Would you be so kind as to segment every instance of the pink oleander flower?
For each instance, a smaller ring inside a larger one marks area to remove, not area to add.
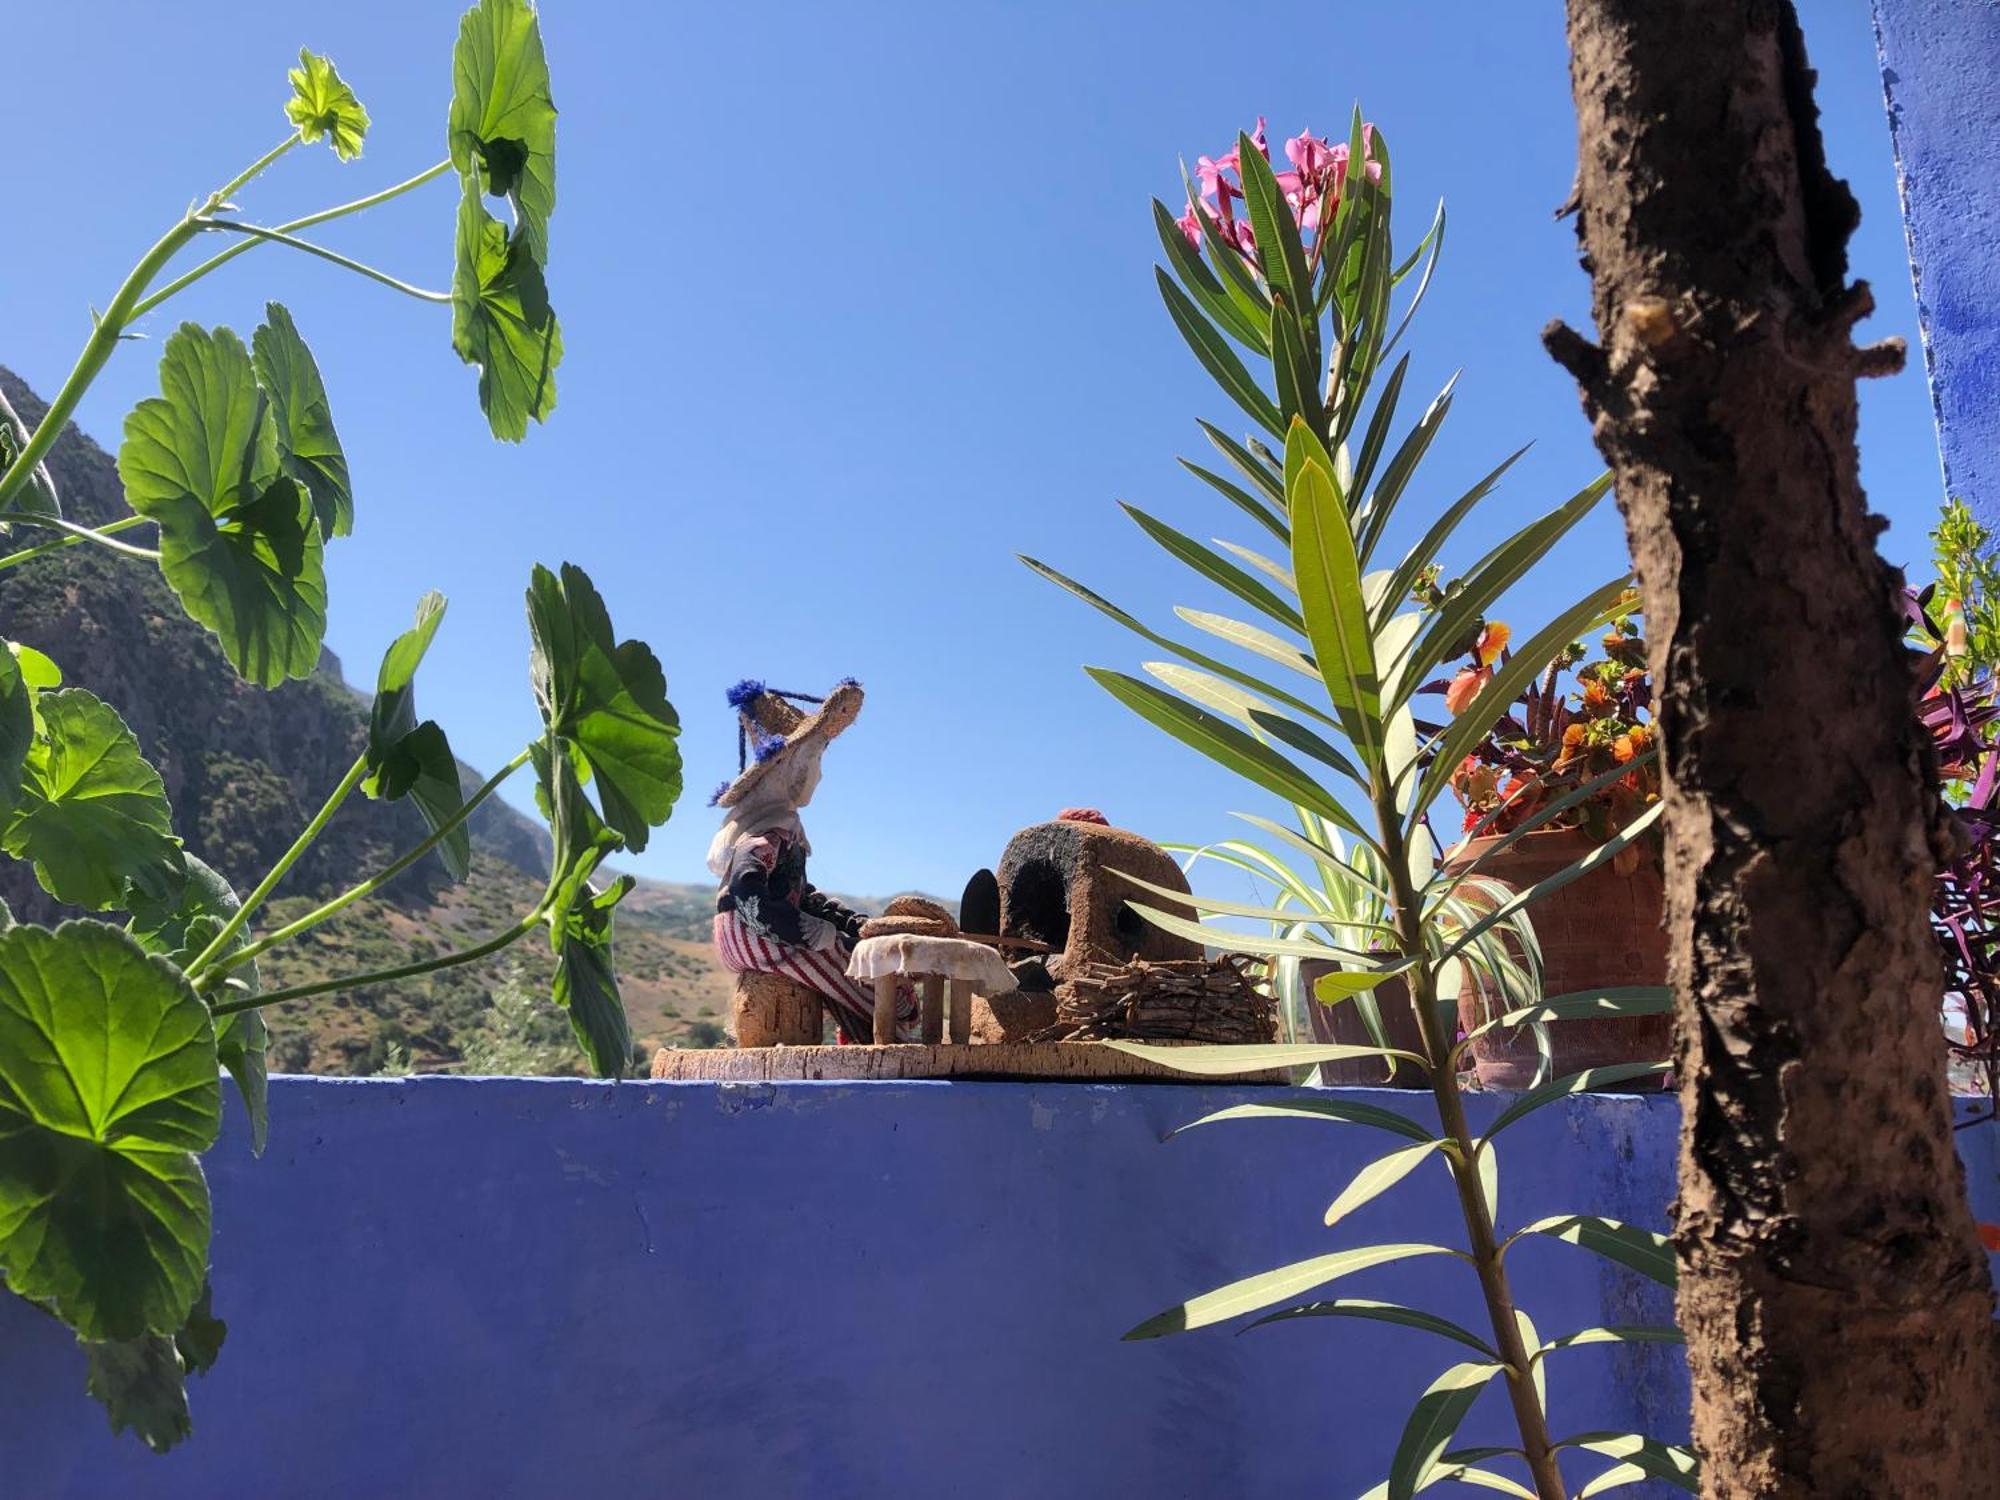
[[[1282,143],[1290,168],[1273,176],[1302,233],[1316,234],[1339,202],[1347,171],[1349,147],[1304,131]],[[1176,223],[1192,247],[1200,250],[1203,239],[1200,213],[1206,214],[1221,236],[1254,261],[1257,247],[1247,215],[1237,216],[1232,204],[1244,198],[1239,143],[1217,157],[1200,156],[1193,171],[1199,185],[1198,197]],[[1248,139],[1267,161],[1271,160],[1266,119],[1260,115]],[[1363,125],[1364,154],[1373,146],[1373,126]],[[1380,164],[1370,159],[1366,165],[1370,180],[1380,180]]]
[[[1176,225],[1187,240],[1191,248],[1198,252],[1202,249],[1203,239],[1201,227],[1196,215],[1197,211],[1195,206],[1191,201],[1187,206],[1184,215],[1174,221]]]
[[[1344,161],[1347,153],[1345,147],[1334,147],[1326,139],[1312,136],[1308,131],[1284,142],[1285,155],[1300,175],[1312,179],[1320,179],[1335,168],[1336,164]]]
[[[1217,204],[1227,217],[1229,200],[1233,197],[1241,198],[1242,194],[1239,185],[1223,174],[1239,170],[1238,148],[1232,148],[1219,158],[1199,157],[1195,169],[1202,197]]]

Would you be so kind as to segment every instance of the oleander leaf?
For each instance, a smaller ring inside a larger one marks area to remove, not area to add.
[[[547,263],[547,222],[555,207],[555,110],[536,8],[525,0],[481,0],[463,16],[453,55],[454,90],[449,113],[448,134],[451,162],[462,178],[488,194],[507,197],[512,204],[525,250],[537,267]]]
[[[1252,1103],[1228,1107],[1201,1117],[1168,1133],[1168,1139],[1200,1126],[1228,1121],[1258,1119],[1327,1121],[1368,1125],[1421,1143],[1434,1139],[1423,1126],[1394,1110],[1339,1098],[1304,1096],[1270,1103]]]
[[[1281,434],[1285,428],[1277,406],[1259,385],[1221,333],[1164,269],[1156,267],[1156,280],[1171,317],[1186,342],[1215,381],[1247,415],[1272,434]]]
[[[197,1155],[214,1144],[221,1119],[218,1068],[210,1010],[168,961],[149,955],[121,929],[78,920],[54,929],[20,926],[0,934],[0,1265],[13,1292],[49,1306],[85,1340],[123,1340],[180,1331],[194,1307],[208,1268],[209,1200]]]
[[[1561,1440],[1556,1447],[1573,1447],[1620,1460],[1619,1469],[1608,1471],[1579,1492],[1579,1500],[1585,1495],[1605,1492],[1616,1484],[1632,1483],[1641,1477],[1660,1479],[1689,1494],[1699,1493],[1699,1461],[1697,1455],[1685,1447],[1668,1444],[1640,1434],[1592,1432]],[[1615,1472],[1621,1474],[1614,1482],[1607,1482]]]
[[[136,738],[110,706],[81,688],[41,693],[38,706],[43,728],[27,753],[18,801],[0,829],[0,846],[17,858],[32,861],[38,883],[59,901],[98,910],[124,905],[129,883],[145,891],[168,891],[182,874],[184,857],[172,830],[172,811],[160,776],[143,758]]]
[[[1228,1285],[1168,1309],[1138,1325],[1123,1336],[1126,1341],[1154,1338],[1203,1327],[1246,1313],[1258,1311],[1310,1289],[1378,1265],[1420,1256],[1453,1254],[1443,1246],[1423,1244],[1388,1244],[1345,1250],[1290,1264]]]
[[[495,437],[514,442],[525,437],[529,419],[544,422],[556,406],[555,372],[562,358],[563,344],[541,265],[530,252],[520,230],[510,236],[504,224],[487,213],[471,179],[467,177],[459,209],[452,295],[454,348],[464,362],[479,367],[479,401]]]
[[[266,308],[266,319],[252,337],[254,376],[267,395],[282,469],[307,490],[324,540],[350,534],[353,520],[353,498],[349,469],[331,417],[328,399],[317,364],[283,305],[271,301]]]
[[[1559,1350],[1608,1343],[1642,1343],[1685,1344],[1685,1335],[1676,1327],[1660,1325],[1604,1325],[1585,1329],[1547,1341],[1536,1352],[1536,1359]]]
[[[1438,1334],[1475,1350],[1491,1360],[1498,1357],[1485,1341],[1461,1326],[1439,1316],[1398,1304],[1362,1299],[1331,1299],[1304,1304],[1267,1315],[1246,1325],[1245,1331],[1279,1322],[1303,1318],[1326,1317],[1356,1318],[1395,1324]]]
[[[1456,1364],[1437,1378],[1421,1396],[1406,1423],[1392,1459],[1387,1491],[1389,1500],[1410,1500],[1426,1483],[1473,1404],[1503,1366],[1498,1362],[1481,1361]]]
[[[300,141],[308,146],[325,138],[339,160],[344,162],[359,157],[370,121],[367,112],[328,58],[302,48],[299,67],[287,71],[293,94],[284,107],[286,116],[296,126]]]
[[[1330,1228],[1348,1215],[1396,1185],[1412,1172],[1430,1155],[1444,1145],[1443,1139],[1433,1139],[1393,1150],[1364,1166],[1328,1207],[1324,1216],[1324,1224]]]
[[[1197,1076],[1220,1077],[1354,1059],[1362,1057],[1407,1060],[1423,1067],[1423,1059],[1396,1049],[1351,1044],[1311,1043],[1161,1045],[1113,1038],[1100,1044],[1167,1068]]]
[[[1585,1215],[1558,1215],[1538,1220],[1517,1232],[1513,1239],[1534,1235],[1550,1237],[1585,1248],[1636,1271],[1670,1288],[1677,1284],[1677,1267],[1672,1242],[1664,1235],[1607,1218]]]
[[[639,640],[615,642],[612,623],[600,595],[582,569],[564,563],[559,576],[537,565],[526,596],[532,641],[531,676],[544,723],[552,734],[569,743],[582,762],[578,772],[592,776],[605,822],[634,853],[645,849],[651,829],[668,820],[683,786],[678,717],[667,697],[663,670],[651,650]]]

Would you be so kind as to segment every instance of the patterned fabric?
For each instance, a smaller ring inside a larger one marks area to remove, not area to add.
[[[781,973],[830,1000],[843,1041],[870,1042],[873,1036],[873,991],[870,985],[847,978],[845,970],[864,917],[817,892],[804,877],[808,844],[793,827],[775,827],[736,839],[729,849],[712,931],[718,956],[729,971]],[[914,994],[906,984],[898,995],[898,1035],[914,1027],[918,1011]]]

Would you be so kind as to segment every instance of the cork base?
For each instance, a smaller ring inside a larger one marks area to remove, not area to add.
[[[1212,1085],[1218,1081],[1175,1073],[1115,1049],[1088,1041],[978,1045],[786,1046],[707,1050],[659,1049],[650,1072],[655,1080],[761,1081],[943,1079],[947,1078],[1076,1081],[1122,1080]],[[1229,1078],[1225,1083],[1287,1083],[1288,1075],[1282,1069]]]
[[[740,1048],[764,1048],[782,1045],[816,1045],[822,1038],[821,998],[816,992],[781,974],[747,972],[736,975],[731,1004],[731,1033]]]

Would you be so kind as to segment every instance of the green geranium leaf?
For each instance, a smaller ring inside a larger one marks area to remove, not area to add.
[[[683,787],[678,718],[667,698],[663,671],[650,649],[636,640],[614,644],[613,628],[601,597],[582,570],[565,563],[559,577],[537,565],[526,597],[532,640],[531,675],[545,724],[553,735],[570,743],[581,758],[580,772],[594,777],[604,820],[632,851],[644,850],[651,828],[666,822]]]
[[[256,378],[268,396],[282,467],[310,495],[323,539],[349,535],[352,529],[353,507],[350,473],[331,416],[325,388],[314,358],[282,304],[267,303],[266,320],[253,335],[253,366]]]
[[[97,910],[124,904],[128,881],[147,891],[167,891],[181,876],[184,858],[172,830],[172,814],[160,776],[142,757],[137,740],[114,710],[84,689],[65,689],[42,694],[38,702],[44,730],[28,751],[17,804],[0,829],[0,846],[15,857],[32,861],[38,882],[60,901]]]
[[[409,796],[435,832],[464,806],[456,760],[442,728],[433,721],[416,722],[413,677],[441,622],[447,605],[443,595],[431,590],[419,601],[413,626],[391,644],[378,671],[377,688],[371,711],[367,751],[370,771],[362,786],[369,796],[390,801]],[[470,831],[461,823],[437,848],[453,879],[463,879],[470,868]]]
[[[127,930],[146,951],[164,956],[182,971],[211,943],[239,907],[239,899],[227,880],[200,859],[185,855],[186,877],[169,898],[138,895],[127,900],[133,917]],[[217,1057],[235,1082],[249,1121],[253,1154],[261,1155],[268,1139],[268,1026],[260,1009],[235,1012],[216,1024]],[[262,983],[255,960],[228,971],[228,994],[259,994]],[[248,944],[251,934],[240,929],[228,947],[232,952]]]
[[[363,139],[370,123],[368,114],[327,57],[301,49],[299,67],[287,71],[294,95],[285,105],[286,117],[297,127],[300,141],[309,146],[326,137],[338,158],[344,162],[361,155]]]
[[[538,267],[547,263],[547,222],[555,207],[554,151],[556,115],[535,7],[523,0],[483,0],[463,16],[453,58],[454,92],[449,114],[448,137],[451,160],[461,177],[478,183],[484,192],[510,198],[527,252]]]
[[[232,665],[248,680],[267,687],[310,674],[318,664],[325,621],[323,543],[310,499],[281,469],[276,420],[268,420],[248,352],[233,332],[184,324],[167,342],[161,363],[162,395],[142,402],[128,416],[118,462],[128,499],[136,511],[159,523],[162,571],[190,616],[214,632]]]
[[[554,375],[564,349],[541,269],[518,232],[510,238],[505,226],[486,212],[471,178],[467,178],[458,216],[453,290],[453,346],[463,361],[480,368],[479,401],[495,437],[511,441],[524,439],[528,420],[545,421],[557,402]]]
[[[188,1375],[202,1374],[213,1367],[226,1336],[226,1324],[211,1313],[211,1288],[205,1284],[187,1322],[175,1336],[148,1334],[134,1340],[86,1343],[88,1392],[106,1406],[114,1433],[130,1429],[156,1452],[165,1453],[192,1431],[185,1381]]]
[[[38,463],[22,485],[10,498],[3,514],[38,516],[53,518],[61,516],[61,508],[52,478],[45,463]],[[30,440],[31,433],[8,401],[4,392],[0,392],[0,475],[4,475]],[[10,528],[0,522],[0,535]]]
[[[11,650],[0,651],[0,815],[10,812],[18,801],[27,758],[36,734],[36,710],[33,689],[22,672],[18,659]]]
[[[574,1034],[598,1077],[621,1078],[628,1069],[631,1051],[630,1028],[617,983],[611,947],[612,910],[634,884],[633,876],[620,876],[607,891],[589,891],[569,906],[556,937],[557,960],[553,991],[555,1002],[567,1010]]]
[[[13,1291],[50,1307],[85,1340],[112,1341],[179,1332],[194,1307],[207,1270],[210,1199],[197,1157],[214,1143],[221,1118],[215,1041],[209,1010],[175,969],[113,926],[81,920],[53,930],[23,926],[0,935],[0,1267]]]
[[[620,847],[621,840],[600,818],[584,792],[571,752],[558,744],[552,758],[546,741],[533,747],[537,775],[537,803],[551,827],[553,850],[549,913],[554,943],[560,935],[571,906],[588,894],[591,877],[608,854]]]

